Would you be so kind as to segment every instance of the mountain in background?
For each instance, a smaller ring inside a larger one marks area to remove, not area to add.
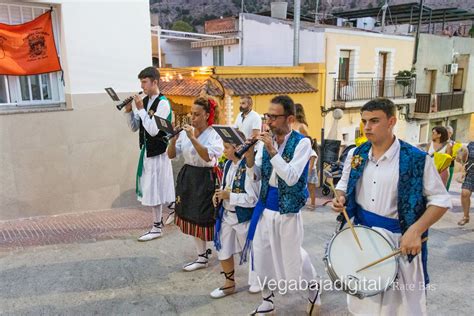
[[[150,0],[150,8],[153,24],[159,23],[162,28],[167,29],[171,29],[174,23],[180,21],[184,21],[192,27],[186,30],[202,32],[203,30],[205,21],[221,17],[237,16],[241,10],[242,0]],[[325,16],[332,12],[345,11],[350,11],[360,9],[380,7],[385,3],[385,0],[319,0],[319,13]],[[474,11],[474,1],[470,0],[428,0],[423,2],[428,6],[434,9],[439,8],[459,8],[471,11]],[[271,0],[244,0],[244,12],[253,13],[257,13],[265,11],[270,11],[270,6]],[[314,18],[315,12],[316,0],[301,0],[301,13],[302,15]],[[403,4],[417,2],[416,0],[389,0],[389,5]],[[289,0],[288,4],[289,11],[293,9],[293,1]]]

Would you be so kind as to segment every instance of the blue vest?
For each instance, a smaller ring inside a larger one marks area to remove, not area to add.
[[[296,184],[292,186],[288,186],[285,181],[277,176],[278,186],[278,202],[280,214],[293,213],[298,213],[305,204],[308,196],[307,187],[308,162],[305,167],[301,176]],[[262,179],[261,186],[260,201],[266,202],[269,186],[269,181],[273,168],[270,161],[270,156],[265,147],[263,147],[262,168]],[[287,163],[292,160],[296,147],[300,140],[304,138],[304,136],[296,131],[292,131],[288,139],[283,152],[282,157]]]
[[[243,158],[240,163],[237,171],[234,177],[232,185],[232,193],[246,193],[245,189],[246,169],[246,160],[247,159]],[[237,206],[235,206],[236,213],[239,224],[250,220],[252,216],[253,208],[254,207],[248,208]],[[232,162],[231,160],[228,160],[225,165],[224,169],[223,182],[224,189],[226,185],[226,178]]]
[[[246,160],[244,157],[241,161],[232,183],[232,193],[246,193],[245,189],[246,167]],[[214,232],[214,245],[217,251],[221,251],[220,250],[222,246],[221,242],[220,233],[222,225],[222,221],[224,213],[224,208],[221,203],[221,205],[219,208],[216,220]],[[235,206],[236,213],[239,224],[251,220],[254,208],[247,208],[243,207]],[[232,162],[233,161],[229,160],[225,163],[224,169],[223,182],[222,186],[225,190],[226,184],[226,178]]]
[[[395,232],[399,232],[402,234],[423,215],[426,210],[426,199],[423,193],[423,177],[426,158],[426,153],[407,143],[399,140],[400,144],[399,172],[397,209],[398,213],[398,227],[382,227]],[[346,195],[348,216],[355,218],[355,223],[360,223],[369,226],[377,226],[370,223],[370,219],[356,202],[356,185],[363,172],[371,146],[371,142],[366,142],[355,149],[353,156],[359,156],[363,159],[358,167],[351,168]],[[425,283],[428,284],[429,280],[426,268],[427,258],[427,245],[425,241],[422,246],[422,258],[425,277]],[[421,235],[424,239],[428,234],[428,230]],[[410,262],[414,257],[410,255],[408,258]]]

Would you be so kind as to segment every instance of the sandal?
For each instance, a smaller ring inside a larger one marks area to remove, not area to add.
[[[210,296],[213,298],[221,298],[235,293],[235,283],[233,285],[225,287],[221,287],[216,289],[212,292],[211,291]],[[221,274],[224,274],[225,278],[230,281],[235,282],[234,278],[233,279],[234,274],[234,270],[231,270],[233,271],[227,273],[225,272],[221,272]],[[226,290],[234,289],[231,291],[226,291]]]
[[[259,310],[258,308],[250,314],[250,316],[263,315],[267,315],[274,314],[274,310],[273,303],[274,305],[272,298],[274,297],[274,293],[272,291],[271,293],[268,297],[264,297],[263,300],[271,304],[271,308],[264,310]]]
[[[465,224],[469,223],[470,218],[468,217],[463,217],[457,224],[460,226],[464,226]]]

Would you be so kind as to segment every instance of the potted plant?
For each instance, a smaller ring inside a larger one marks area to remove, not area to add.
[[[396,83],[402,85],[404,92],[407,86],[408,87],[408,91],[406,95],[410,99],[412,95],[411,86],[412,79],[416,77],[415,69],[413,68],[410,70],[403,70],[399,71],[395,77],[395,79]]]

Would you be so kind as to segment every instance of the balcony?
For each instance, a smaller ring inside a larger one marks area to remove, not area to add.
[[[454,91],[456,92],[443,93],[431,94],[427,94],[417,93],[416,95],[415,114],[424,114],[424,116],[419,118],[425,118],[426,114],[429,114],[430,118],[441,117],[451,115],[452,111],[458,111],[463,109],[464,103],[464,91]]]
[[[389,98],[395,101],[395,99],[411,99],[416,88],[416,83],[415,78],[397,79],[383,79],[372,78],[368,79],[352,79],[348,80],[338,79],[334,79],[333,94],[333,106],[339,106],[343,107],[354,106],[360,106],[367,101],[379,97]]]

